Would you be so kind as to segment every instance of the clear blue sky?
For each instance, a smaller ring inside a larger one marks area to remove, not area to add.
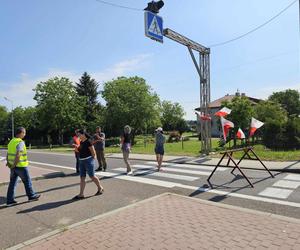
[[[121,75],[130,76],[138,75],[145,78],[147,82],[163,100],[177,101],[184,107],[187,119],[195,119],[193,109],[199,105],[199,78],[186,48],[166,38],[163,45],[144,37],[144,12],[111,7],[92,0],[0,0],[0,28],[1,32],[0,49],[0,95],[16,100],[15,105],[29,106],[35,104],[32,98],[35,84],[56,75],[70,77],[75,82],[85,70],[101,83]],[[235,93],[237,89],[252,97],[267,98],[272,92],[290,88],[300,90],[299,37],[298,3],[296,3],[278,18],[256,32],[235,42],[211,49],[211,94],[212,101],[228,93]],[[294,0],[165,0],[165,5],[160,13],[164,20],[164,27],[168,27],[206,46],[231,39],[252,29],[271,18]],[[148,0],[106,0],[113,3],[120,4],[142,9],[147,5]],[[0,104],[9,107],[9,103],[0,97]]]

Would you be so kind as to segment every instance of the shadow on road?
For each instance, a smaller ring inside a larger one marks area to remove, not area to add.
[[[80,200],[67,199],[67,200],[58,201],[45,203],[28,209],[22,210],[16,213],[19,214],[28,213],[36,211],[41,211],[53,209],[75,202],[80,201]],[[90,198],[95,196],[88,196],[83,199],[84,200]]]
[[[58,186],[51,188],[43,190],[36,190],[37,193],[42,194],[50,192],[55,191],[72,187],[77,186],[79,187],[79,180],[78,181],[78,182],[72,184],[66,185]],[[68,177],[77,176],[77,174],[68,174],[70,175],[62,174],[64,175],[58,174],[54,174],[52,173],[46,178],[49,179],[61,177],[64,178]],[[0,205],[2,205],[6,204],[6,197],[2,196],[0,196]],[[16,199],[26,197],[25,192],[25,190],[23,195],[19,195],[15,197]],[[87,184],[92,182],[91,180],[87,180],[86,182]],[[17,204],[22,204],[28,202],[26,201],[26,202],[19,203]],[[24,185],[21,183],[17,184],[20,185]],[[79,179],[79,177],[77,178]],[[44,177],[43,179],[45,179]],[[104,177],[103,179],[105,179]]]
[[[69,199],[67,200],[60,201],[45,203],[28,209],[22,210],[18,212],[17,213],[17,214],[28,213],[36,211],[41,211],[48,210],[60,207],[61,206],[69,204],[75,202],[75,200]]]
[[[192,160],[188,157],[181,157],[174,159],[167,162],[173,163],[176,163],[180,164],[185,163],[190,160]]]
[[[295,165],[299,164],[300,162],[300,161],[296,161],[298,162],[293,162],[293,163],[285,167],[284,166],[284,170],[290,169],[291,168]],[[300,173],[299,172],[300,170],[298,169],[297,169],[292,172]]]
[[[234,182],[244,179],[244,177],[242,175],[238,174],[232,174],[234,175],[233,179],[225,183],[217,185],[218,184],[215,184],[213,185],[215,190],[222,190],[227,189],[232,190],[227,192],[234,193],[238,193],[238,191],[248,188],[250,188],[250,185],[247,185],[238,187],[234,187],[228,186],[228,184],[236,183]],[[209,189],[209,185],[208,186],[206,183],[190,194],[188,195],[191,197],[201,194],[205,192],[203,189]],[[247,177],[251,180],[252,180],[253,185],[260,183],[268,179],[272,179],[271,178],[270,176],[261,178],[255,177]],[[208,200],[211,200],[209,201],[219,202],[229,197],[226,195],[216,195]],[[281,174],[278,172],[274,173],[273,171],[274,178],[275,177]]]

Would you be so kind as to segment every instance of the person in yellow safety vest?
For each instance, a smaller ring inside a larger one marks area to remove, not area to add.
[[[14,198],[15,190],[17,183],[18,177],[20,177],[24,185],[26,192],[29,201],[34,201],[39,199],[40,195],[34,192],[29,174],[28,167],[29,163],[27,157],[27,152],[25,143],[23,140],[26,134],[25,128],[21,127],[16,129],[16,136],[10,141],[8,145],[7,160],[7,165],[10,169],[10,181],[7,192],[7,206],[17,205],[17,202]]]

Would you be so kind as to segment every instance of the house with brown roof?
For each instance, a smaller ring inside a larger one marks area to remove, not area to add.
[[[219,137],[221,133],[221,131],[219,127],[219,122],[218,124],[219,117],[214,116],[215,113],[222,108],[222,103],[225,101],[232,101],[233,98],[237,96],[242,96],[247,97],[252,104],[255,105],[261,101],[261,99],[259,99],[251,97],[246,96],[245,93],[241,93],[238,91],[233,95],[226,94],[225,96],[224,96],[216,100],[215,100],[209,104],[209,113],[212,119],[211,120],[212,125],[211,126],[211,136],[214,137]],[[197,117],[197,121],[198,127],[197,125],[198,133],[200,130],[200,121]],[[200,112],[200,108],[196,108],[195,110]]]

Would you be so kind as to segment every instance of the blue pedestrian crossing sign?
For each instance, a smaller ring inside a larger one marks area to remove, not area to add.
[[[160,42],[163,43],[163,18],[149,11],[145,11],[145,35],[150,38]]]

